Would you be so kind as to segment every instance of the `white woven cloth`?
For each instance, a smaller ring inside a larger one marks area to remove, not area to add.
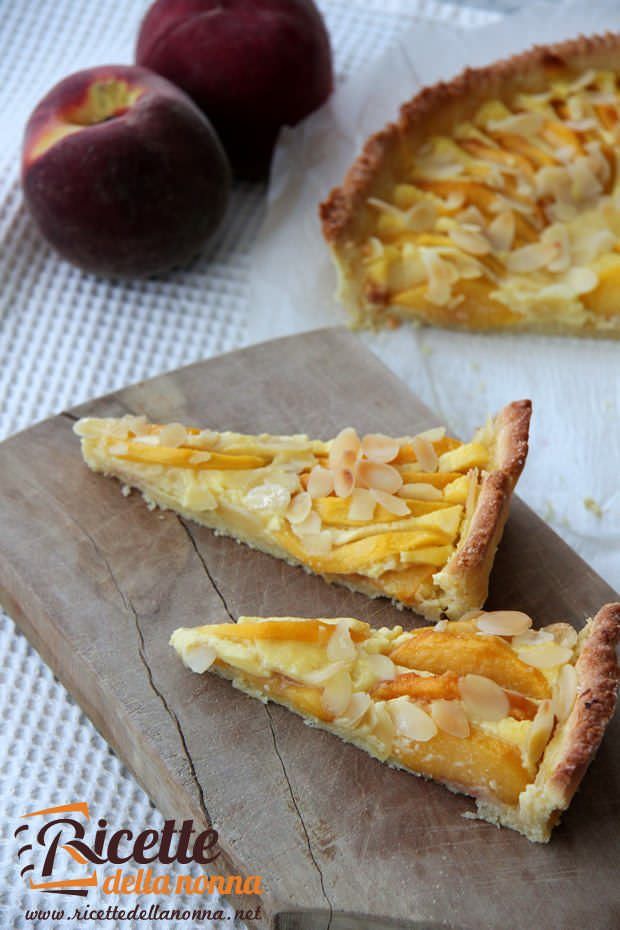
[[[32,107],[53,83],[72,71],[95,64],[131,61],[133,45],[146,0],[39,0],[3,0],[0,22],[0,426],[1,438],[55,412],[126,384],[240,346],[247,338],[248,307],[256,312],[248,291],[250,256],[264,216],[264,191],[261,187],[237,186],[224,227],[203,255],[187,269],[157,279],[119,283],[83,274],[56,257],[36,234],[23,207],[18,181],[18,159],[22,128]],[[25,909],[49,904],[26,890],[19,877],[13,833],[21,815],[35,803],[43,807],[85,797],[110,824],[158,827],[162,819],[134,780],[7,617],[0,615],[0,809],[3,833],[0,854],[0,928],[56,928],[73,924],[25,920]],[[475,26],[493,18],[491,14],[418,0],[326,0],[322,4],[333,41],[339,79],[365,66],[414,21]],[[138,927],[213,927],[210,923],[143,921]],[[119,930],[128,924],[92,921],[88,926]]]

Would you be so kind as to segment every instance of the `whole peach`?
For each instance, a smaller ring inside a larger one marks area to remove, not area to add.
[[[334,86],[329,38],[320,13],[312,0],[157,0],[149,9],[141,25],[136,52],[137,62],[163,75],[186,91],[213,123],[224,145],[236,176],[256,180],[267,172],[277,134],[283,125],[294,125],[326,100]]]
[[[162,271],[191,259],[219,224],[226,208],[230,187],[230,170],[222,148],[208,120],[184,93],[160,76],[136,66],[109,65],[77,72],[58,83],[37,105],[26,126],[22,155],[22,184],[26,202],[43,236],[67,259],[88,270],[107,274],[140,275]]]

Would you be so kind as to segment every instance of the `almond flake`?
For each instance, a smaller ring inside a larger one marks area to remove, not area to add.
[[[350,496],[355,486],[355,477],[352,471],[349,469],[340,467],[334,471],[334,493],[341,498],[346,498]]]
[[[288,520],[292,524],[300,524],[307,518],[312,508],[312,499],[309,493],[301,491],[292,498],[285,514]]]
[[[538,630],[528,629],[522,633],[513,637],[511,644],[513,648],[517,649],[523,646],[539,645],[545,642],[553,642],[553,635],[545,630]]]
[[[162,427],[158,434],[160,446],[164,446],[170,448],[176,448],[184,444],[187,439],[187,430],[181,423],[171,423]]]
[[[438,458],[432,443],[419,434],[412,439],[412,446],[417,460],[425,472],[436,472],[438,465]]]
[[[597,274],[594,270],[584,267],[572,267],[568,272],[564,280],[570,289],[577,295],[588,293],[595,289],[599,283],[599,279]]]
[[[396,667],[390,658],[380,653],[368,654],[366,658],[367,665],[377,680],[382,681],[393,680],[396,676]]]
[[[302,540],[302,544],[305,551],[309,556],[319,557],[329,555],[332,549],[333,543],[332,533],[328,530],[324,530],[315,534],[305,534]]]
[[[183,662],[192,671],[198,673],[202,673],[208,670],[213,664],[217,656],[215,649],[211,646],[206,644],[202,644],[187,648],[183,654]]]
[[[111,444],[108,448],[108,452],[112,455],[122,456],[127,454],[129,450],[128,445],[125,443],[116,442],[118,443]]]
[[[473,674],[468,674],[458,679],[458,688],[468,714],[483,720],[498,721],[508,716],[509,708],[509,700],[504,690],[492,680],[484,676]]]
[[[332,678],[327,681],[323,690],[321,702],[325,710],[334,717],[339,717],[344,713],[350,702],[353,691],[351,679],[347,671],[341,670],[335,674]]]
[[[408,740],[419,742],[425,742],[433,738],[437,733],[437,726],[431,716],[420,707],[413,703],[407,698],[399,698],[388,702],[388,708],[398,734]]]
[[[541,128],[546,118],[540,113],[532,111],[523,113],[513,114],[498,120],[489,120],[486,127],[491,132],[514,134],[529,137],[534,136]]]
[[[426,248],[420,248],[420,254],[427,276],[428,284],[426,294],[428,300],[438,306],[447,306],[452,298],[452,285],[458,280],[459,276],[457,269],[449,262],[441,258],[434,249]]]
[[[348,427],[342,430],[330,443],[328,461],[330,469],[336,468],[340,466],[342,457],[346,452],[353,452],[357,455],[360,448],[360,439],[355,429]]]
[[[387,493],[383,491],[373,489],[370,493],[375,497],[377,502],[389,512],[394,515],[401,517],[410,516],[410,510],[406,502],[400,498],[392,494]]]
[[[372,703],[370,696],[365,692],[354,692],[346,709],[337,722],[350,727],[354,727],[358,725],[366,714]]]
[[[273,483],[264,483],[249,490],[243,499],[244,505],[251,510],[267,510],[282,514],[286,510],[290,503],[290,492],[283,486]]]
[[[524,632],[530,628],[532,624],[532,620],[527,614],[517,611],[495,611],[486,613],[477,619],[476,624],[479,630],[482,632],[499,636],[516,636]]]
[[[551,634],[557,644],[571,649],[577,644],[577,631],[569,624],[565,622],[555,622],[544,627],[544,631]]]
[[[473,226],[454,226],[449,231],[449,236],[458,248],[473,255],[483,255],[488,254],[491,250],[491,244],[478,228]]]
[[[435,443],[440,441],[446,436],[446,428],[442,426],[438,426],[424,431],[417,434],[418,438],[425,440],[431,443]]]
[[[351,638],[348,621],[339,621],[334,628],[326,648],[327,657],[330,662],[339,661],[350,661],[354,659],[357,653],[357,649]]]
[[[470,731],[469,722],[462,705],[459,701],[439,699],[432,702],[430,708],[432,717],[438,728],[449,734],[458,738],[468,738]]]
[[[399,492],[400,496],[407,499],[413,499],[430,501],[442,499],[443,495],[441,489],[426,483],[410,483],[402,486]]]
[[[371,707],[372,721],[372,731],[373,735],[381,744],[385,753],[388,754],[393,744],[395,731],[394,723],[385,703],[373,703]]]
[[[360,486],[386,492],[392,494],[396,493],[402,486],[402,477],[397,469],[388,464],[363,461],[359,464],[358,475],[358,482]]]
[[[376,507],[377,501],[372,492],[366,489],[358,488],[354,488],[351,495],[351,501],[348,512],[348,518],[353,521],[367,522],[373,519],[374,512]]]
[[[536,716],[532,722],[529,729],[525,751],[526,758],[531,765],[535,765],[542,755],[548,743],[553,729],[554,721],[554,715],[551,700],[544,700],[540,705]]]
[[[521,247],[508,253],[504,259],[506,267],[509,271],[516,273],[527,273],[537,270],[546,266],[550,260],[553,260],[555,253],[554,247],[546,243],[539,242]]]
[[[192,465],[196,465],[201,464],[208,462],[211,458],[211,453],[203,451],[199,451],[191,455],[188,460],[188,464]]]
[[[361,447],[363,455],[370,461],[378,463],[388,463],[398,456],[400,445],[398,441],[382,434],[368,434],[362,438]]]
[[[567,647],[559,645],[554,642],[545,642],[540,645],[530,646],[521,648],[518,652],[519,657],[527,664],[540,669],[551,668],[568,662],[572,656],[572,650]]]
[[[577,694],[578,679],[576,670],[574,666],[570,664],[566,664],[561,669],[556,684],[553,696],[553,709],[559,723],[563,723],[568,717],[573,707]]]
[[[327,497],[332,492],[334,484],[334,476],[332,471],[319,465],[315,465],[311,471],[309,476],[307,490],[312,498]]]
[[[322,528],[322,523],[319,515],[315,510],[310,510],[305,519],[300,522],[291,524],[293,532],[300,538],[310,535],[315,535],[320,533]]]
[[[486,234],[495,252],[502,252],[510,250],[513,243],[516,227],[514,213],[509,209],[498,214],[494,220],[487,226]]]

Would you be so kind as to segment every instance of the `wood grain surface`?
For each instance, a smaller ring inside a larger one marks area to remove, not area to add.
[[[231,870],[264,876],[266,925],[279,909],[324,907],[325,917],[316,930],[328,927],[330,909],[433,922],[452,930],[556,930],[610,930],[620,925],[617,870],[620,793],[620,728],[616,719],[574,803],[548,846],[535,846],[514,832],[462,817],[473,803],[436,785],[389,768],[277,706],[265,706],[233,690],[226,681],[186,671],[167,642],[175,627],[232,620],[242,614],[355,615],[376,626],[421,623],[414,615],[349,592],[166,513],[148,510],[138,493],[124,499],[116,482],[94,474],[84,466],[72,427],[77,416],[143,413],[152,419],[249,432],[304,433],[327,438],[349,423],[361,430],[408,434],[437,424],[434,416],[350,334],[343,330],[326,330],[265,344],[187,367],[100,399],[36,425],[0,444],[0,592],[2,603],[166,816],[211,822],[218,829],[225,862]],[[496,562],[489,605],[529,611],[540,624],[567,618],[578,626],[616,593],[522,503],[516,499]]]

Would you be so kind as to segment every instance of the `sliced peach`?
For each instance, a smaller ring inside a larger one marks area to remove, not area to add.
[[[498,133],[493,136],[505,150],[523,155],[534,166],[538,167],[556,164],[555,160],[545,152],[521,136],[505,133],[506,134]]]
[[[308,715],[329,723],[333,720],[333,716],[327,712],[322,703],[322,692],[319,687],[295,682],[280,675],[266,677],[255,675],[242,671],[240,675],[244,682],[267,695],[290,705],[292,709],[303,715]]]
[[[410,565],[397,570],[391,570],[383,573],[376,582],[361,576],[350,576],[353,583],[362,581],[366,584],[373,584],[377,591],[387,596],[392,597],[405,604],[412,605],[416,603],[416,597],[418,592],[423,585],[431,582],[435,568],[424,565]]]
[[[443,567],[455,551],[454,547],[450,545],[425,547],[403,553],[402,559],[405,564],[413,564],[430,565],[436,567]]]
[[[478,442],[472,442],[461,446],[457,449],[444,453],[439,460],[439,468],[440,472],[454,473],[460,471],[467,471],[472,468],[476,467],[483,468],[488,464],[489,458],[489,451],[488,447]]]
[[[613,130],[617,123],[618,117],[616,107],[608,104],[596,104],[594,107],[597,116],[606,130]]]
[[[351,520],[348,515],[351,500],[335,497],[317,498],[314,503],[323,523],[329,525],[349,526],[354,527],[359,526],[388,523],[408,518],[398,516],[388,511],[380,505],[376,506],[372,520],[367,521]],[[407,500],[407,504],[412,517],[422,516],[438,509],[444,509],[451,505],[442,501],[419,501]]]
[[[515,805],[521,793],[532,779],[522,763],[520,749],[484,732],[475,726],[470,726],[470,736],[465,739],[453,736],[441,730],[428,742],[414,742],[393,747],[392,755],[400,763],[415,772],[436,779],[440,779],[461,787],[468,794],[483,797],[489,795],[506,804]]]
[[[596,288],[588,293],[581,295],[580,299],[587,308],[602,317],[611,318],[620,316],[620,308],[618,302],[618,294],[620,286],[620,258],[615,255],[608,255],[599,260],[598,265],[595,269],[598,275],[599,282]]]
[[[424,190],[437,194],[440,198],[446,198],[453,194],[463,194],[467,202],[491,214],[497,199],[496,193],[482,184],[476,182],[460,180],[426,180],[422,179],[416,182],[417,186]]]
[[[417,457],[411,444],[406,443],[401,446],[398,454],[391,464],[395,465],[399,465],[407,463],[416,463]],[[462,444],[459,440],[448,436],[445,436],[433,443],[433,448],[438,455],[458,447]]]
[[[517,153],[509,153],[499,148],[493,148],[476,139],[465,139],[460,142],[461,146],[476,157],[482,158],[489,161],[500,164],[504,164],[510,167],[519,168],[526,174],[532,176],[533,172],[531,164],[527,159]]]
[[[543,132],[552,144],[564,146],[570,146],[578,152],[582,152],[582,146],[579,138],[575,131],[573,130],[564,123],[560,121],[548,121],[543,128]]]
[[[208,636],[230,640],[261,640],[301,642],[317,644],[324,644],[328,642],[334,630],[334,625],[325,623],[317,619],[291,620],[284,619],[276,620],[253,621],[248,619],[242,619],[238,623],[213,625],[202,628]],[[358,620],[350,629],[351,638],[355,641],[360,641],[368,637],[370,630],[369,625]]]
[[[413,699],[421,701],[431,701],[439,699],[452,700],[460,700],[460,694],[458,688],[458,676],[453,672],[447,672],[437,676],[427,677],[412,672],[401,674],[392,680],[381,682],[372,689],[371,694],[374,700],[389,700],[403,696],[407,696]]]
[[[206,454],[199,450],[181,447],[173,448],[161,446],[150,446],[137,442],[126,442],[127,452],[115,454],[115,457],[128,461],[150,464],[155,464],[199,470],[235,470],[260,468],[268,464],[268,460],[263,457],[242,454],[234,455],[212,452],[208,453],[208,460],[202,460],[201,456]]]
[[[461,503],[465,504],[469,488],[470,478],[468,475],[463,475],[455,479],[445,486],[444,491],[444,502]]]
[[[447,472],[443,473],[433,473],[417,471],[406,464],[398,467],[404,483],[417,483],[430,484],[441,489],[460,476],[458,471],[451,473]],[[458,445],[455,449],[456,451],[462,446]],[[442,455],[446,453],[441,452]]]
[[[506,642],[496,637],[479,636],[474,633],[457,633],[424,628],[412,632],[411,637],[395,649],[390,655],[395,664],[440,674],[451,670],[459,675],[476,674],[490,678],[502,687],[535,699],[544,699],[550,697],[550,685],[540,670],[528,665],[519,658]]]

